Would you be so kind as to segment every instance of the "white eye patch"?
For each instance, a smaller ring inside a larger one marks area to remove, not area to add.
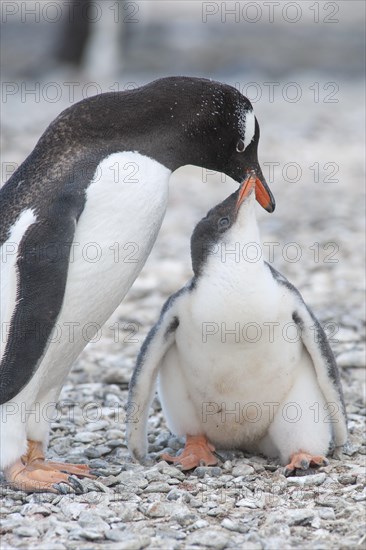
[[[254,136],[255,132],[255,117],[253,111],[246,111],[244,135],[244,144],[245,148],[250,144]]]

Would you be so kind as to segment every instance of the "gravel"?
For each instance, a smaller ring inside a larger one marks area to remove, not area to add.
[[[225,549],[266,550],[282,548],[323,549],[364,547],[365,489],[365,442],[363,435],[365,416],[365,353],[363,211],[361,196],[363,185],[362,83],[338,79],[341,92],[339,103],[315,103],[309,94],[298,103],[261,101],[254,106],[261,126],[260,162],[300,163],[304,175],[299,183],[287,183],[278,169],[272,188],[277,200],[277,211],[271,216],[258,210],[263,242],[278,243],[272,263],[299,288],[323,324],[327,323],[340,368],[349,419],[350,442],[342,455],[330,458],[330,464],[309,475],[286,478],[276,461],[235,451],[218,451],[223,460],[214,468],[200,467],[188,474],[158,459],[163,450],[174,452],[182,447],[182,441],[168,432],[157,398],[152,404],[149,421],[149,436],[152,464],[145,467],[132,463],[125,442],[125,410],[128,384],[136,355],[167,296],[182,286],[190,276],[189,238],[194,225],[209,209],[236,188],[229,179],[223,185],[218,174],[203,178],[200,168],[186,167],[172,176],[169,208],[156,244],[143,271],[124,301],[106,324],[98,341],[87,345],[75,364],[63,389],[52,428],[48,454],[49,458],[88,463],[100,474],[97,480],[81,480],[84,494],[27,494],[10,489],[1,481],[1,549],[22,548],[42,550],[105,549]],[[20,162],[33,147],[42,130],[67,104],[63,99],[56,103],[19,105],[19,98],[10,96],[3,110],[3,162]],[[315,182],[310,168],[315,163],[336,162],[339,166],[338,183]],[[289,242],[296,242],[303,253],[299,262],[291,262],[283,251]],[[319,74],[302,73],[291,76],[305,89],[319,78]],[[225,79],[230,82],[265,80],[265,75],[235,74]],[[328,243],[337,243],[336,263],[327,263]],[[67,82],[71,77],[66,71],[47,78]],[[126,326],[133,322],[138,330],[133,340]],[[126,75],[122,80],[138,81],[138,75]],[[315,243],[319,243],[320,257],[314,257]]]

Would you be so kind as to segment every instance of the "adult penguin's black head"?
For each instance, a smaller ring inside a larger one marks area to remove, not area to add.
[[[259,127],[250,101],[235,88],[222,83],[200,78],[188,77],[166,77],[137,88],[121,92],[104,93],[84,100],[68,108],[51,124],[38,144],[46,142],[47,150],[53,149],[64,162],[73,163],[73,155],[81,162],[85,156],[91,165],[91,172],[102,159],[114,152],[133,151],[154,159],[173,171],[182,166],[190,164],[225,173],[241,184],[253,169],[257,175],[256,196],[258,201],[269,213],[275,209],[275,202],[258,163],[257,151],[259,139]]]
[[[241,184],[252,170],[256,173],[256,196],[258,201],[267,211],[272,212],[275,207],[275,201],[264,177],[258,161],[257,151],[260,134],[259,124],[255,116],[250,101],[236,89],[226,84],[201,78],[183,77],[170,77],[158,80],[140,89],[152,107],[150,128],[155,127],[157,141],[160,145],[160,151],[154,153],[154,157],[160,157],[161,161],[171,169],[175,169],[186,164],[192,164],[225,173],[236,181]]]

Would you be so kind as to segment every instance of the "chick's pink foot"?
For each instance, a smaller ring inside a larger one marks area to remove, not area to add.
[[[285,467],[285,475],[288,476],[295,474],[297,470],[307,470],[309,467],[314,466],[318,467],[321,466],[325,466],[330,462],[324,456],[318,455],[312,455],[303,451],[299,451],[299,452],[292,454],[290,463]]]
[[[210,466],[216,465],[219,462],[213,452],[215,449],[213,445],[208,442],[207,438],[203,435],[193,436],[187,435],[185,446],[181,454],[175,457],[172,456],[167,453],[162,453],[161,458],[166,461],[182,467],[182,470],[189,470],[201,465]]]

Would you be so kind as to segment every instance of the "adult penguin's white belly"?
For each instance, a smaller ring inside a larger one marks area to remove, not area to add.
[[[72,363],[87,343],[100,329],[122,300],[145,263],[158,233],[166,210],[170,171],[158,162],[137,153],[125,152],[110,155],[98,166],[92,182],[87,189],[85,207],[78,221],[71,250],[69,267],[63,303],[47,350],[38,369],[30,383],[37,385],[42,379],[42,395],[55,386],[60,389]],[[50,254],[54,253],[51,246]]]

